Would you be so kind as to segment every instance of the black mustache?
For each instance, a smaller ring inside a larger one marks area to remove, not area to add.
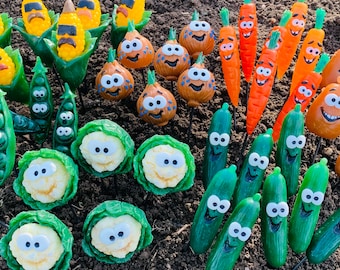
[[[62,46],[60,45],[68,44],[74,47],[75,49],[76,45],[75,41],[71,38],[61,38],[58,42],[58,47]]]
[[[29,23],[32,19],[36,18],[40,18],[44,20],[45,20],[45,19],[44,15],[40,12],[35,12],[37,13],[32,13],[28,15],[28,19]]]

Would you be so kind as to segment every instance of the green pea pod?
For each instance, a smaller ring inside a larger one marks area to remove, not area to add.
[[[10,111],[13,121],[13,126],[15,134],[19,134],[23,135],[24,134],[28,134],[37,132],[41,132],[41,129],[37,122],[23,115]]]
[[[33,138],[37,143],[41,144],[45,141],[48,136],[50,129],[52,117],[54,110],[52,92],[46,74],[47,70],[42,63],[41,58],[37,56],[35,65],[33,69],[34,74],[30,84],[30,92],[29,105],[30,109],[31,119],[37,122],[40,127],[42,132],[37,133],[33,134]]]
[[[201,200],[192,224],[190,236],[190,245],[195,253],[199,254],[207,251],[211,245],[216,235],[226,213],[229,209],[230,205],[230,201],[237,181],[236,169],[236,165],[232,165],[228,168],[222,169],[215,174],[210,183]]]
[[[276,164],[281,168],[283,176],[285,177],[287,185],[287,192],[289,197],[296,194],[297,190],[299,177],[300,173],[301,159],[302,149],[305,145],[306,139],[304,135],[304,116],[301,110],[301,104],[297,104],[294,109],[289,112],[284,119],[279,139],[277,144],[276,159]]]
[[[217,172],[226,166],[227,160],[228,147],[230,139],[231,127],[231,114],[228,109],[229,107],[228,103],[224,103],[221,108],[216,111],[212,117],[210,127],[208,131],[208,137],[206,142],[206,146],[204,154],[203,167],[203,174],[202,176],[204,187],[207,188],[209,184],[216,172]]]
[[[4,48],[10,45],[11,43],[11,35],[13,26],[12,21],[14,20],[10,17],[9,17],[8,13],[1,13],[0,16],[4,26],[4,31],[0,36],[0,47],[3,48]]]
[[[16,139],[13,127],[13,121],[7,104],[5,98],[6,93],[0,89],[0,187],[10,175],[13,169],[15,161],[16,147]]]
[[[319,227],[314,234],[311,242],[306,252],[307,258],[310,263],[317,264],[321,263],[331,256],[340,245],[340,207]]]
[[[311,241],[318,220],[321,207],[327,187],[329,175],[329,170],[327,166],[327,158],[321,158],[320,162],[316,163],[309,167],[302,182],[295,200],[289,224],[289,229],[288,238],[290,247],[294,252],[299,253],[306,251]]]
[[[244,198],[252,196],[259,191],[263,180],[265,171],[269,163],[269,159],[273,146],[273,140],[272,136],[273,130],[270,128],[264,133],[257,136],[253,142],[249,151],[244,159],[241,170],[240,170],[238,183],[233,197],[233,206],[235,206]]]
[[[253,197],[249,197],[242,200],[235,208],[230,216],[227,220],[216,240],[208,257],[206,268],[207,270],[220,269],[226,270],[233,269],[234,266],[246,242],[249,238],[251,234],[251,230],[255,223],[259,215],[260,209],[260,203],[261,195],[257,192]]]
[[[287,190],[285,178],[284,178],[279,167],[275,167],[273,172],[265,180],[263,186],[261,212],[261,237],[265,256],[268,263],[273,267],[277,268],[285,264],[287,258],[288,246],[288,233],[287,216],[289,212],[289,208],[287,202]]]
[[[70,146],[77,136],[78,130],[78,114],[75,99],[76,96],[71,90],[67,83],[65,83],[65,92],[61,97],[63,100],[61,104],[58,109],[54,126],[52,148],[60,151],[68,155],[71,155]]]

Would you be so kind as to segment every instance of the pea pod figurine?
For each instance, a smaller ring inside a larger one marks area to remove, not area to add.
[[[319,162],[314,164],[308,168],[300,187],[294,203],[289,224],[289,229],[288,238],[291,249],[296,253],[301,253],[306,251],[312,239],[313,235],[318,219],[325,192],[327,187],[329,175],[329,170],[327,166],[327,158],[322,158]]]
[[[306,139],[304,135],[304,116],[301,110],[301,105],[297,104],[294,109],[289,112],[284,119],[284,120],[277,146],[276,157],[276,164],[281,168],[283,176],[285,177],[287,185],[287,190],[288,196],[293,196],[297,191],[298,183],[300,172],[302,149],[305,145]]]
[[[314,234],[311,243],[308,248],[306,252],[307,257],[309,262],[313,264],[317,264],[321,263],[331,256],[340,245],[340,208],[338,208],[320,227]]]
[[[12,111],[10,111],[13,121],[13,126],[15,134],[19,134],[23,135],[24,134],[28,134],[38,132],[42,131],[41,130],[41,129],[37,122],[28,117],[25,116]]]
[[[273,147],[273,143],[272,134],[273,130],[270,128],[264,133],[258,135],[253,142],[249,151],[244,159],[242,167],[239,174],[239,178],[237,186],[234,193],[233,200],[233,206],[235,206],[244,198],[252,196],[259,191],[263,180],[265,171],[269,163],[269,158]]]
[[[217,172],[226,166],[227,161],[228,147],[230,139],[231,127],[231,114],[228,109],[229,107],[228,103],[224,103],[221,108],[216,111],[212,117],[210,127],[208,131],[208,138],[206,144],[206,148],[204,153],[203,168],[203,176],[202,176],[204,187],[207,188],[209,184],[216,172]]]
[[[220,269],[228,270],[233,268],[246,242],[251,235],[251,230],[255,223],[259,215],[260,209],[260,203],[261,195],[257,192],[253,197],[249,197],[242,200],[235,208],[223,227],[208,257],[206,268],[207,270]]]
[[[211,245],[216,235],[226,213],[230,207],[230,201],[237,181],[236,168],[235,164],[230,166],[230,167],[222,169],[215,174],[205,193],[204,193],[195,215],[191,229],[190,238],[190,245],[195,253],[199,254],[207,251]]]
[[[285,178],[281,173],[281,169],[279,167],[275,167],[273,172],[265,179],[263,186],[261,212],[261,236],[265,257],[268,263],[273,267],[278,268],[285,264],[287,258],[288,248],[288,229],[287,216],[289,212],[289,208],[287,202],[287,190]]]

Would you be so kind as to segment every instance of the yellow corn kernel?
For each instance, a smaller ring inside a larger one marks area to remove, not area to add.
[[[10,57],[6,52],[4,49],[0,48],[0,85],[10,85],[12,82],[15,75],[15,65],[11,58]]]
[[[22,16],[27,33],[31,34],[32,35],[39,36],[43,33],[49,28],[51,27],[51,20],[49,16],[47,8],[45,6],[41,0],[23,0],[21,6]]]
[[[116,24],[118,27],[123,26],[127,26],[128,24],[128,20],[129,20],[133,21],[136,26],[142,19],[143,14],[145,9],[145,0],[135,0],[132,6],[128,6],[124,4],[119,5],[118,9],[117,10]]]
[[[0,35],[2,35],[4,31],[4,24],[2,19],[0,15]]]
[[[82,23],[84,30],[86,30],[98,27],[100,24],[101,15],[100,2],[97,0],[80,0],[77,7],[76,11]]]

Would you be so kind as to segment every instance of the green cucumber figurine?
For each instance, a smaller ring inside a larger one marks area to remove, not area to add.
[[[259,215],[260,209],[260,203],[261,195],[257,192],[253,197],[249,197],[242,200],[235,208],[223,227],[222,230],[218,236],[216,241],[213,245],[211,252],[208,257],[206,268],[208,270],[228,270],[233,268],[246,242],[251,235],[251,230],[255,223]]]
[[[273,172],[265,179],[263,186],[261,212],[261,240],[262,240],[265,257],[268,263],[273,267],[278,268],[285,264],[287,258],[288,248],[288,229],[287,216],[289,212],[289,208],[287,202],[287,190],[285,178],[281,173],[281,169],[279,167],[275,167]]]
[[[205,150],[204,154],[203,167],[203,174],[202,176],[204,187],[207,188],[215,173],[224,168],[225,168],[227,161],[228,145],[229,145],[231,129],[231,114],[228,109],[229,107],[228,103],[224,103],[221,108],[216,111],[212,117],[210,127],[208,131],[208,136]]]
[[[319,162],[314,164],[308,168],[300,187],[294,203],[289,224],[289,229],[288,238],[291,249],[296,253],[301,253],[306,251],[311,241],[318,220],[322,202],[323,202],[328,182],[329,174],[329,170],[327,166],[327,158],[322,158]]]
[[[277,145],[276,158],[276,162],[277,166],[281,168],[283,176],[285,177],[287,185],[287,190],[288,196],[295,195],[297,191],[298,183],[300,172],[302,149],[305,145],[306,139],[304,135],[304,116],[301,110],[301,104],[297,104],[294,109],[289,112],[284,119],[279,138]]]
[[[235,164],[230,166],[230,167],[222,169],[215,174],[210,183],[201,200],[193,221],[190,234],[190,245],[195,253],[200,254],[206,252],[211,245],[216,235],[226,213],[230,207],[230,201],[237,181],[236,168]]]

